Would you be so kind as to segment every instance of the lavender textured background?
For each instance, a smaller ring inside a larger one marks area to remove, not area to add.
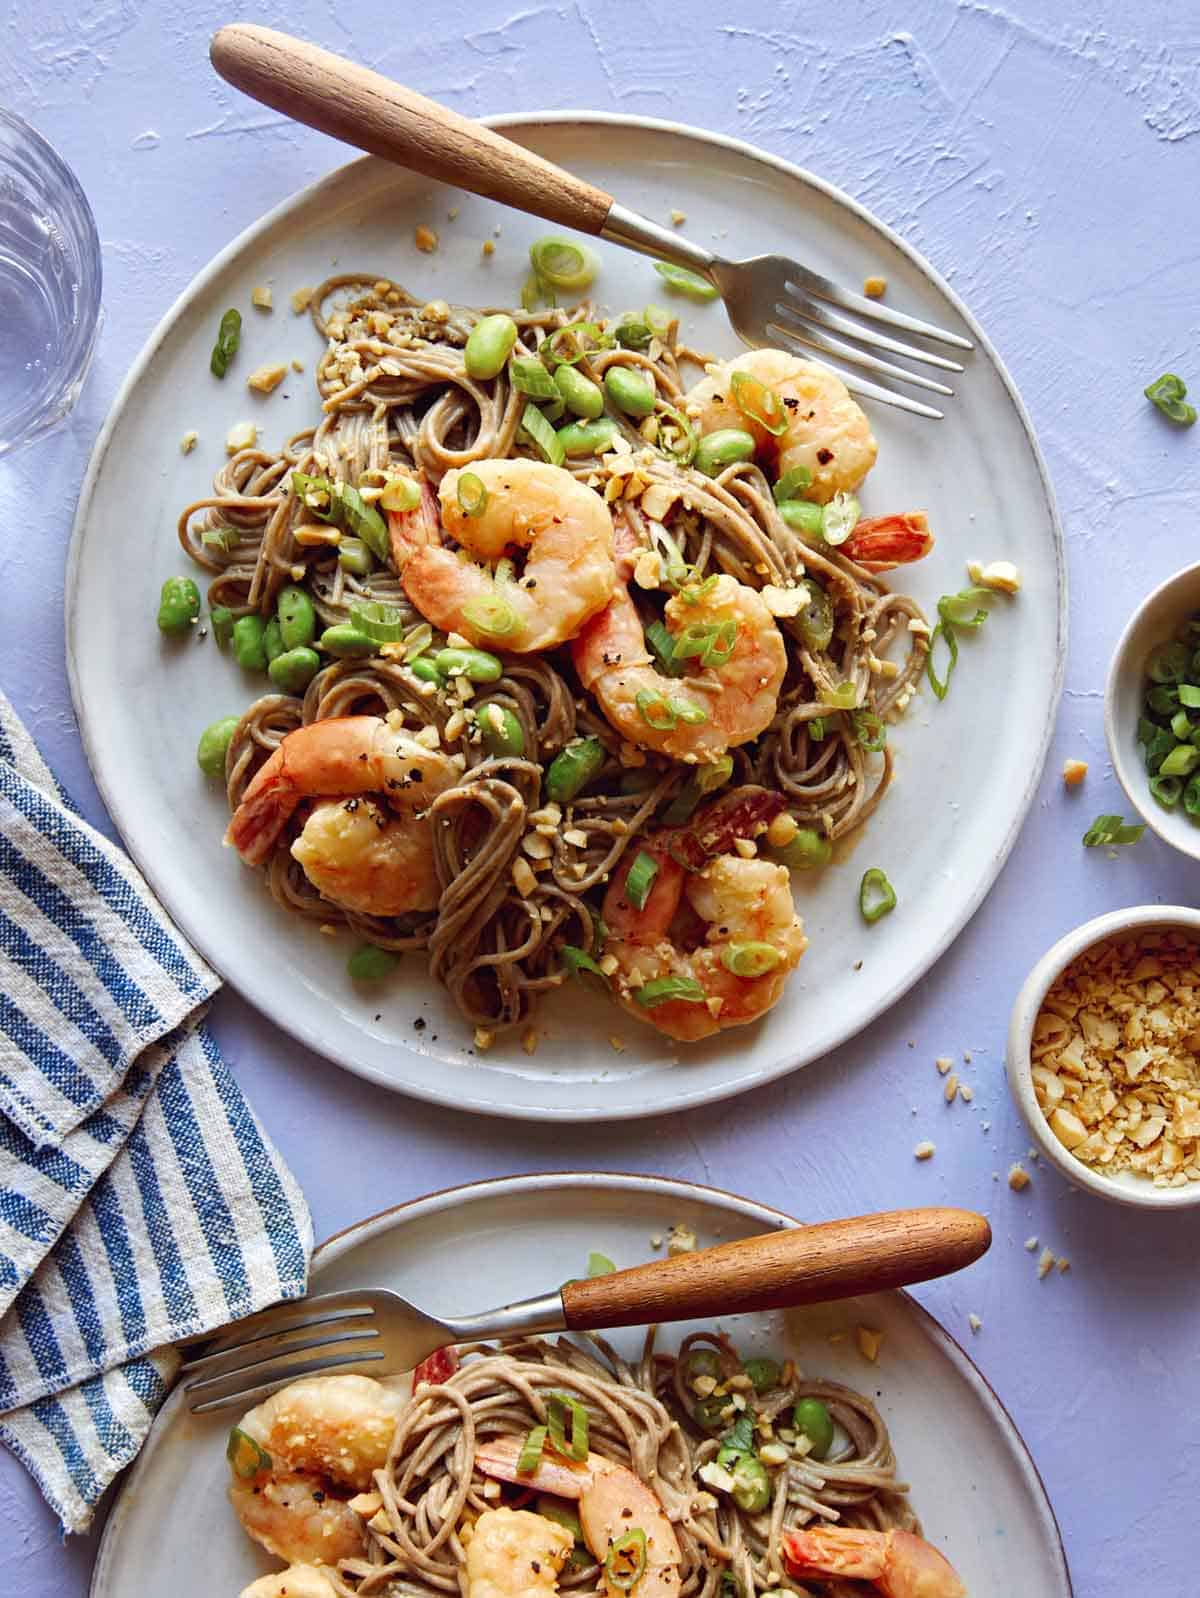
[[[1167,367],[1199,380],[1200,27],[1193,7],[1173,0],[1012,0],[1011,9],[967,0],[849,1],[837,7],[745,0],[728,23],[713,3],[662,12],[629,0],[451,0],[437,18],[381,0],[272,0],[253,15],[379,67],[466,112],[582,106],[675,117],[753,140],[843,186],[930,256],[986,324],[1024,394],[1048,457],[1069,542],[1073,637],[1058,736],[1036,808],[991,898],[955,947],[903,1003],[833,1058],[743,1100],[632,1128],[564,1131],[469,1119],[381,1094],[302,1050],[226,992],[213,1013],[221,1043],[307,1191],[320,1233],[427,1190],[491,1174],[582,1166],[650,1170],[733,1188],[811,1219],[908,1203],[955,1202],[987,1210],[996,1232],[992,1255],[968,1273],[918,1294],[977,1358],[1029,1441],[1061,1520],[1080,1598],[1192,1591],[1200,1461],[1195,1218],[1146,1215],[1100,1204],[1040,1169],[1019,1197],[1002,1180],[1029,1142],[1004,1089],[1003,1040],[1011,997],[1036,953],[1084,917],[1137,901],[1199,902],[1200,872],[1149,837],[1116,860],[1077,845],[1094,814],[1122,807],[1102,745],[1102,686],[1109,652],[1135,600],[1194,554],[1200,434],[1171,431],[1141,398],[1143,384]],[[104,245],[106,323],[95,368],[70,429],[0,465],[9,579],[0,587],[0,679],[90,818],[106,825],[75,732],[64,666],[61,605],[67,529],[90,445],[126,366],[161,313],[208,257],[265,209],[345,158],[338,146],[240,98],[208,70],[206,39],[230,15],[210,0],[82,0],[79,5],[10,0],[0,20],[0,96],[46,134],[74,166],[94,204]],[[64,1547],[32,1484],[13,1460],[0,1456],[0,1593],[81,1598],[94,1548],[82,1538]],[[933,1056],[966,1051],[974,1103],[944,1107]],[[1032,1234],[1072,1260],[1071,1273],[1039,1283],[1023,1241]],[[1057,773],[1065,755],[1092,762],[1083,794],[1067,796]],[[936,1140],[936,1158],[919,1166],[910,1151],[920,1137]]]

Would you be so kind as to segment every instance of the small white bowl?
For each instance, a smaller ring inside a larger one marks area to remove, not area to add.
[[[1191,1182],[1185,1187],[1156,1187],[1150,1179],[1131,1173],[1104,1176],[1073,1156],[1056,1138],[1038,1104],[1031,1073],[1031,1045],[1034,1025],[1048,990],[1063,970],[1088,947],[1107,938],[1158,926],[1180,928],[1200,936],[1200,911],[1180,906],[1147,905],[1111,912],[1089,921],[1060,939],[1037,963],[1025,981],[1014,1003],[1008,1037],[1006,1063],[1010,1089],[1042,1154],[1072,1184],[1116,1203],[1149,1209],[1181,1209],[1200,1205],[1200,1182]]]
[[[1200,826],[1180,806],[1168,811],[1152,795],[1137,731],[1146,689],[1145,662],[1156,646],[1171,639],[1179,626],[1191,613],[1200,612],[1200,562],[1171,575],[1142,602],[1125,628],[1112,657],[1105,692],[1105,733],[1115,774],[1129,800],[1151,829],[1168,844],[1194,859],[1200,860]]]

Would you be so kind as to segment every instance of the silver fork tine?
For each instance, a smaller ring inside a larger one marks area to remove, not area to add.
[[[857,321],[828,310],[821,302],[806,295],[787,300],[776,306],[776,310],[786,314],[801,317],[833,332],[842,334],[878,350],[884,350],[916,362],[957,374],[966,370],[962,364],[934,352],[923,350],[863,326]]]
[[[804,317],[783,307],[776,307],[777,312],[786,312],[797,325],[786,328],[796,340],[822,352],[833,354],[852,363],[883,375],[944,396],[953,396],[954,390],[945,384],[922,374],[915,373],[859,349],[843,340],[835,338],[810,324]]]
[[[325,1374],[335,1370],[373,1364],[385,1358],[384,1351],[340,1356],[325,1356],[315,1359],[281,1363],[275,1373],[253,1386],[241,1386],[235,1378],[225,1378],[224,1382],[233,1384],[224,1388],[222,1392],[190,1406],[192,1413],[207,1413],[236,1406],[252,1407],[259,1398],[308,1375]]]
[[[853,393],[928,419],[944,420],[944,413],[936,408],[871,382],[850,371],[846,371],[831,363],[827,363]],[[806,354],[806,346],[802,345],[792,332],[777,324],[769,324],[768,329],[783,347],[799,354]]]
[[[358,1351],[347,1348],[347,1344],[379,1341],[379,1333],[375,1329],[363,1332],[316,1339],[309,1339],[213,1373],[185,1384],[185,1391],[202,1397],[206,1394],[239,1390],[242,1385],[241,1378],[245,1377],[250,1381],[269,1378],[273,1370],[294,1362],[297,1355],[323,1348],[339,1350],[358,1358]]]
[[[229,1350],[220,1350],[192,1361],[182,1368],[181,1374],[194,1374],[198,1377],[215,1377],[250,1369],[274,1357],[307,1349],[331,1345],[353,1339],[376,1338],[380,1335],[378,1329],[370,1324],[370,1317],[326,1317],[327,1335],[306,1335],[302,1329],[290,1329],[286,1332],[264,1336]],[[188,1384],[189,1390],[202,1384],[198,1379]]]
[[[847,290],[821,275],[796,263],[791,263],[789,287],[802,293],[807,293],[855,313],[869,321],[882,322],[954,347],[970,351],[975,347],[969,339]]]
[[[366,1292],[341,1291],[282,1303],[265,1309],[232,1324],[220,1338],[205,1340],[210,1345],[215,1341],[219,1346],[180,1367],[184,1372],[212,1354],[232,1352],[264,1337],[288,1331],[306,1330],[344,1317],[344,1312],[351,1311],[358,1315],[374,1313]]]

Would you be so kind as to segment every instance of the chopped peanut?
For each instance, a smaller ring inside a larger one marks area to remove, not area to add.
[[[284,364],[269,364],[258,368],[247,377],[247,387],[254,391],[265,394],[272,393],[284,379],[287,369]]]
[[[1088,763],[1077,759],[1067,759],[1063,765],[1062,771],[1064,784],[1070,787],[1081,785],[1088,772]]]
[[[855,1329],[855,1336],[859,1350],[863,1357],[872,1363],[876,1363],[884,1335],[882,1331],[875,1330],[859,1324]]]
[[[414,232],[414,243],[417,249],[423,253],[432,253],[437,250],[439,242],[438,233],[424,224],[417,226]]]
[[[225,446],[227,454],[233,455],[244,449],[253,448],[257,440],[258,429],[256,424],[252,421],[244,421],[233,424],[226,437]]]
[[[881,298],[885,295],[887,288],[887,278],[880,276],[868,276],[863,283],[863,294],[870,298]]]
[[[914,1149],[914,1157],[920,1161],[925,1161],[930,1159],[935,1153],[935,1145],[932,1141],[926,1140],[917,1144]]]
[[[1019,1162],[1014,1164],[1009,1168],[1007,1180],[1010,1189],[1017,1192],[1024,1190],[1030,1183],[1030,1178]]]
[[[195,448],[198,441],[198,433],[194,428],[184,433],[180,441],[180,449],[183,454],[188,454]]]
[[[295,289],[290,296],[291,308],[296,315],[301,314],[310,307],[313,291],[312,286],[306,286]]]
[[[252,289],[251,298],[252,304],[261,310],[270,311],[273,307],[273,298],[271,286],[259,284]]]

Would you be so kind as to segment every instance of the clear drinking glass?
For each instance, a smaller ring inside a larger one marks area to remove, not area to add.
[[[77,179],[48,143],[21,118],[0,107],[0,456],[59,423],[73,407],[89,367],[100,322],[101,272],[100,246],[93,215]]]

